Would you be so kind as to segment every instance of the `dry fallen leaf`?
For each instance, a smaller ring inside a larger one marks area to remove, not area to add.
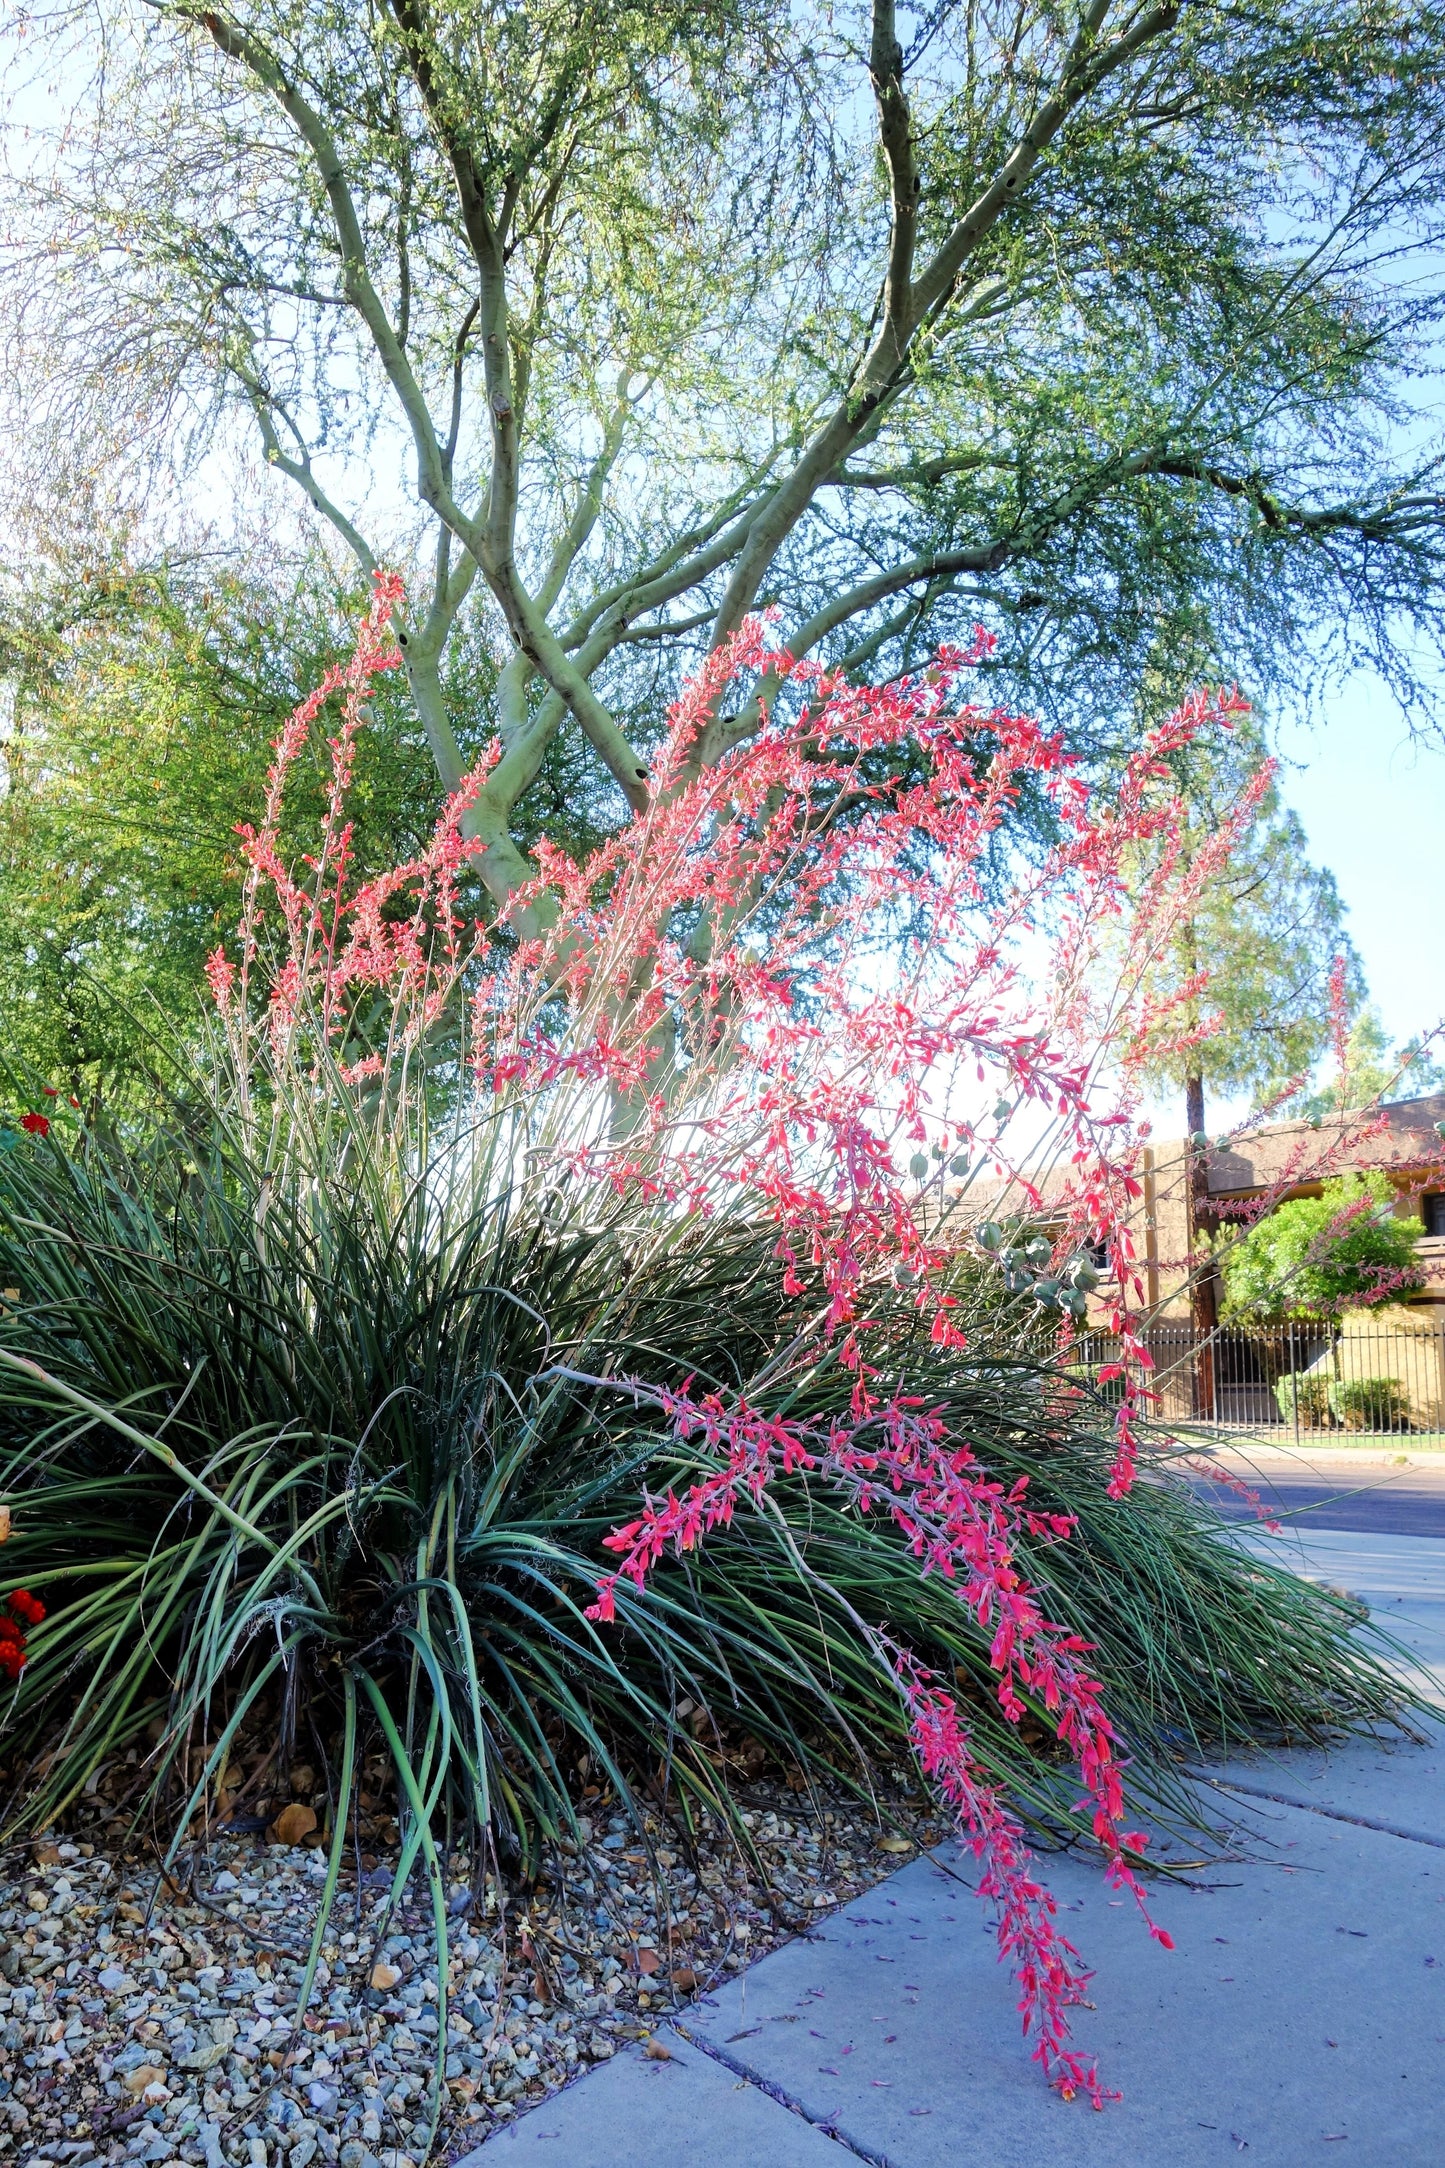
[[[11,1531],[11,1510],[9,1506],[0,1504],[0,1544],[9,1539]]]
[[[379,1960],[373,1967],[370,1976],[370,1985],[373,1989],[385,1992],[393,1988],[399,1983],[401,1976],[399,1969]]]
[[[39,1867],[59,1865],[60,1853],[56,1844],[49,1842],[40,1842],[32,1846],[31,1854],[34,1864]]]
[[[888,1834],[878,1838],[878,1849],[893,1854],[909,1853],[915,1848],[911,1840],[899,1834]]]
[[[696,1991],[698,1984],[697,1974],[692,1968],[683,1967],[674,1970],[670,1976],[671,1984],[679,1993],[690,1994]]]
[[[135,2095],[142,2095],[151,2084],[164,2084],[164,2070],[158,2066],[142,2063],[124,2074],[123,2084],[128,2091]]]
[[[657,1952],[654,1948],[644,1946],[638,1949],[636,1955],[637,1968],[640,1973],[647,1976],[654,1974],[659,1970],[661,1961]]]
[[[662,2061],[673,2060],[671,2049],[662,2041],[654,2037],[647,2040],[643,2052],[645,2058]]]
[[[293,1801],[277,1815],[267,1833],[271,1841],[288,1846],[297,1846],[317,1828],[317,1817],[312,1807]]]

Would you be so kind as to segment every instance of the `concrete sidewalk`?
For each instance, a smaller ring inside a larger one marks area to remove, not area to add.
[[[1150,1901],[1178,1944],[1172,1954],[1152,1944],[1128,1901],[1111,1898],[1096,1868],[1066,1856],[1043,1864],[1096,1981],[1075,2030],[1124,2099],[1098,2115],[1047,2090],[1019,2037],[1011,1979],[996,1960],[992,1931],[953,1853],[919,1861],[757,1966],[658,2036],[671,2059],[627,2053],[526,2115],[469,2157],[480,2168],[533,2159],[562,2168],[793,2168],[853,2158],[900,2168],[1137,2168],[1246,2159],[1278,2168],[1319,2161],[1417,2168],[1445,2157],[1445,1718],[1424,1746],[1353,1741],[1331,1754],[1280,1753],[1203,1772],[1202,1797],[1239,1852],[1191,1887],[1159,1886]],[[1301,1569],[1366,1596],[1399,1635],[1445,1705],[1445,1542],[1320,1535],[1287,1547]]]

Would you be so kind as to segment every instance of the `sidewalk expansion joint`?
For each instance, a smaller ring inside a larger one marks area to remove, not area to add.
[[[735,2057],[674,2018],[670,2026],[691,2046],[748,2082],[779,2105],[837,2143],[856,2159],[869,2164],[869,2168],[896,2168],[889,2156],[862,2145],[832,2120],[816,2116],[782,2087],[762,2077],[742,2059]]]
[[[1410,1828],[1375,1818],[1351,1813],[1292,1795],[1228,1778],[1220,1778],[1207,1771],[1185,1767],[1185,1774],[1196,1781],[1208,1783],[1211,1787],[1263,1800],[1419,1844],[1445,1849],[1445,1837]]]

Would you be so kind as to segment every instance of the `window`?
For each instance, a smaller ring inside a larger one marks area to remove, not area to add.
[[[1445,1193],[1433,1193],[1422,1198],[1422,1213],[1426,1235],[1445,1237]]]

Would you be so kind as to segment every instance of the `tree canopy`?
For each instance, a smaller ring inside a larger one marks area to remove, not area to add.
[[[1345,929],[1345,913],[1332,874],[1312,864],[1300,820],[1283,804],[1258,723],[1244,715],[1231,730],[1199,737],[1170,759],[1184,817],[1182,827],[1141,854],[1136,885],[1142,885],[1165,847],[1199,863],[1196,893],[1149,961],[1150,992],[1163,1020],[1158,1045],[1144,1072],[1154,1084],[1232,1095],[1249,1092],[1261,1106],[1277,1102],[1293,1085],[1297,1094],[1331,1041],[1332,1029],[1355,1008],[1362,992],[1361,971]],[[1224,856],[1214,841],[1236,817],[1232,848]]]
[[[58,75],[66,108],[50,140],[37,119],[11,157],[5,265],[12,321],[10,400],[33,463],[118,446],[189,476],[190,509],[244,429],[364,571],[385,560],[408,570],[407,679],[442,784],[457,783],[471,725],[447,699],[447,654],[475,626],[495,667],[469,693],[506,748],[471,816],[483,877],[499,900],[529,871],[517,810],[559,737],[571,740],[619,802],[643,803],[661,707],[686,669],[760,607],[777,606],[779,640],[852,673],[888,676],[986,621],[998,694],[1056,712],[1087,747],[1137,714],[1141,688],[1211,675],[1281,694],[1327,654],[1370,654],[1410,699],[1409,637],[1439,632],[1442,499],[1433,451],[1397,461],[1388,446],[1435,315],[1445,17],[1398,0],[1034,0],[768,9],[760,0],[395,0],[351,11],[299,0],[61,2],[16,47],[17,98]],[[746,697],[701,735],[703,762],[758,725],[760,700]]]
[[[55,568],[0,591],[0,667],[12,700],[0,761],[0,1009],[5,1017],[5,1057],[30,1081],[93,1099],[146,1059],[163,1014],[180,1027],[196,1012],[204,955],[236,922],[243,864],[236,825],[259,812],[272,739],[303,688],[345,640],[358,597],[312,576],[287,589],[204,563],[146,575],[118,561],[101,568]],[[352,806],[359,863],[382,865],[429,832],[434,811],[435,773],[414,715],[382,689],[377,728],[362,734]],[[327,790],[323,743],[295,777],[289,846],[315,827]]]
[[[1279,1206],[1226,1248],[1222,1260],[1227,1316],[1250,1321],[1332,1317],[1349,1308],[1373,1308],[1397,1298],[1403,1288],[1419,1282],[1415,1250],[1419,1221],[1394,1216],[1394,1192],[1383,1175],[1355,1174],[1325,1183],[1321,1196],[1294,1198]]]
[[[1423,1040],[1418,1037],[1394,1048],[1377,1012],[1371,1006],[1362,1010],[1346,1035],[1335,1075],[1289,1104],[1287,1111],[1317,1122],[1384,1102],[1432,1094],[1445,1086],[1445,1068],[1441,1064],[1438,1032]]]

